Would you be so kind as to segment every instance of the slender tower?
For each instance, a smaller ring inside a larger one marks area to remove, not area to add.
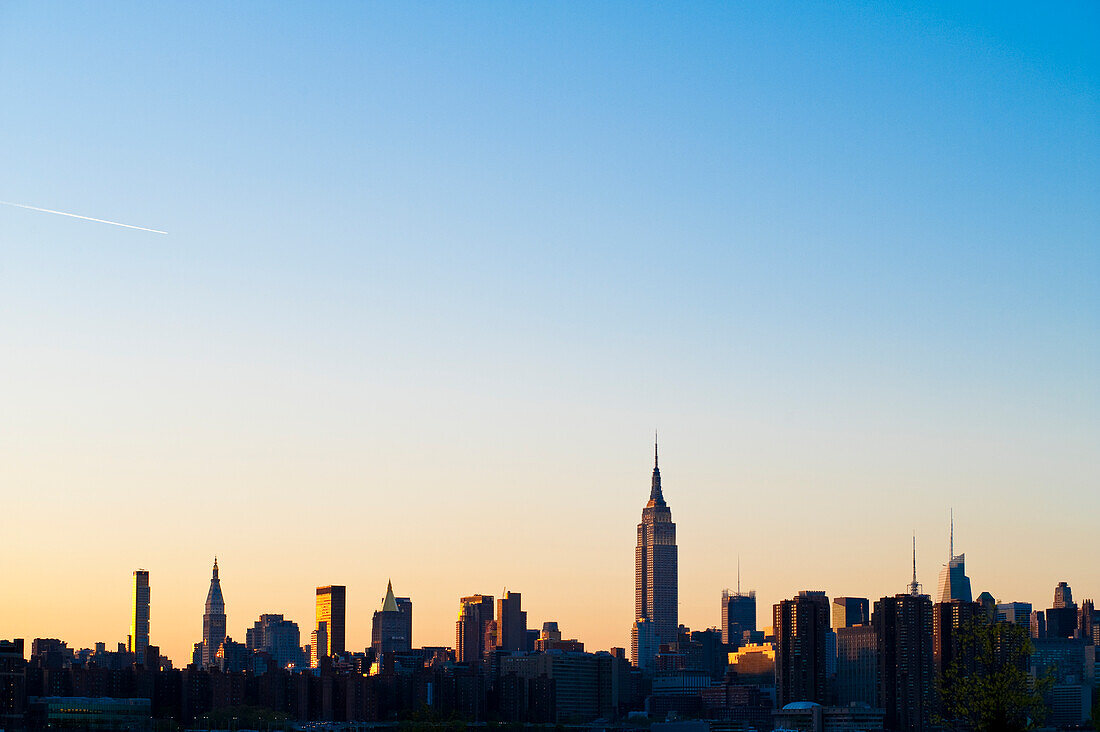
[[[138,663],[144,663],[146,649],[149,645],[150,625],[150,596],[149,571],[142,569],[133,571],[133,602],[129,643],[129,653],[136,654]]]
[[[913,537],[912,562],[912,580],[909,586],[909,595],[916,597],[921,595],[921,586],[917,580],[916,560],[915,537],[915,533]]]
[[[650,498],[642,512],[641,522],[637,527],[637,542],[635,558],[636,580],[636,618],[632,633],[631,643],[632,663],[641,668],[651,668],[658,646],[662,643],[674,643],[678,629],[678,567],[675,525],[672,521],[671,510],[664,500],[658,463],[657,444],[655,439],[654,466],[652,476]]]
[[[202,664],[204,668],[210,666],[226,636],[226,622],[225,607],[220,584],[218,564],[215,556],[209,590],[206,601],[203,619],[203,631]]]

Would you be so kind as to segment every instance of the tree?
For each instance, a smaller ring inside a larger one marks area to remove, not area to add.
[[[1035,727],[1044,720],[1048,711],[1042,697],[1052,681],[1048,678],[1040,678],[1032,689],[1027,671],[1032,648],[1029,636],[1024,627],[1004,622],[989,622],[985,617],[978,617],[960,627],[957,632],[953,659],[946,672],[938,681],[942,712],[940,723],[949,727],[961,726],[980,732],[1017,732]]]

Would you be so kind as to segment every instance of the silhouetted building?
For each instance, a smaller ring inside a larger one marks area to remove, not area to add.
[[[854,701],[872,707],[877,706],[878,644],[878,637],[874,628],[870,624],[835,628],[837,654],[835,691],[836,703],[845,707]]]
[[[527,637],[527,613],[521,609],[521,593],[509,592],[505,590],[504,596],[497,600],[496,635],[495,647],[502,650],[515,651],[526,651]]]
[[[316,587],[315,619],[319,628],[321,622],[326,623],[326,643],[318,649],[314,652],[318,658],[324,657],[341,656],[345,653],[346,623],[346,586],[336,585]]]
[[[284,618],[282,614],[262,614],[254,626],[246,631],[246,646],[249,651],[266,653],[272,658],[277,666],[282,669],[303,664],[304,660],[300,646],[300,631],[297,624]]]
[[[389,582],[380,609],[374,612],[372,624],[372,648],[376,654],[399,652],[411,651],[411,601],[407,601],[405,609],[399,604],[392,590],[392,582]]]
[[[1095,645],[1098,632],[1097,615],[1095,610],[1093,601],[1085,598],[1080,607],[1078,619],[1078,636],[1084,640],[1087,645]]]
[[[938,603],[933,606],[933,653],[937,675],[943,676],[956,658],[960,650],[958,632],[960,628],[984,616],[983,608],[977,603],[954,600],[946,603]],[[960,657],[961,669],[964,673],[973,672],[972,659]]]
[[[18,729],[23,727],[26,710],[26,665],[24,657],[24,639],[15,639],[12,641],[0,640],[0,729]]]
[[[802,591],[794,599],[782,601],[773,607],[773,615],[776,643],[776,684],[777,704],[781,707],[792,702],[807,701],[821,703],[828,701],[827,676],[827,636],[829,632],[829,601],[823,591]]]
[[[490,624],[494,622],[493,615],[494,609],[493,596],[480,594],[461,598],[458,619],[456,623],[456,659],[458,663],[465,663],[473,666],[479,664],[487,655],[486,640],[489,636]]]
[[[672,521],[671,512],[663,497],[655,443],[655,462],[652,477],[650,498],[642,513],[642,519],[637,528],[635,613],[636,621],[632,631],[631,658],[633,665],[651,669],[657,645],[675,642],[678,626],[678,564],[675,525]],[[644,620],[652,624],[640,630],[639,622]],[[656,645],[650,643],[651,638]]]
[[[1030,660],[1030,673],[1033,679],[1049,677],[1053,684],[1044,694],[1044,701],[1052,713],[1046,724],[1061,728],[1083,724],[1090,718],[1094,681],[1089,679],[1088,671],[1085,666],[1087,648],[1084,639],[1052,638],[1032,640],[1032,654]]]
[[[931,727],[934,707],[935,671],[933,640],[933,607],[930,596],[919,594],[899,594],[876,601],[872,620],[878,639],[878,658],[879,664],[877,705],[885,710],[885,727],[896,732],[919,732]]]
[[[721,622],[722,642],[726,644],[739,645],[743,642],[745,631],[756,631],[756,595],[755,590],[743,593],[739,590],[735,592],[723,589],[721,605]]]
[[[786,705],[773,713],[775,728],[800,732],[873,732],[883,729],[884,710],[858,705],[847,707],[824,706],[810,702],[795,702]]]
[[[149,644],[150,630],[150,595],[149,574],[148,570],[138,569],[133,572],[133,581],[131,627],[128,650],[139,658],[144,658],[145,651]]]
[[[865,598],[853,597],[834,597],[832,601],[831,616],[833,629],[862,625],[868,625],[870,621],[869,600]]]
[[[1033,639],[1044,638],[1047,636],[1046,630],[1045,613],[1041,610],[1037,611],[1033,611],[1031,615],[1030,630],[1030,634]]]
[[[203,620],[202,662],[203,668],[211,666],[214,662],[215,656],[226,636],[226,623],[225,606],[220,583],[218,566],[216,556],[212,570],[212,576],[205,605]]]

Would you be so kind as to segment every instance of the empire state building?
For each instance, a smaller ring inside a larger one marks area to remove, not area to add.
[[[636,582],[635,603],[635,620],[631,635],[631,660],[634,665],[644,669],[652,668],[659,644],[675,642],[678,629],[678,567],[675,525],[672,521],[671,512],[663,496],[655,442],[655,457],[650,496],[637,528],[638,533],[635,557]]]

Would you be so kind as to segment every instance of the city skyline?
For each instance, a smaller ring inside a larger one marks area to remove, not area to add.
[[[241,643],[253,624],[274,613],[281,618],[285,616],[287,621],[297,622],[302,631],[302,644],[309,644],[310,631],[319,627],[322,616],[329,618],[332,611],[326,609],[322,614],[322,595],[327,599],[324,608],[328,607],[328,597],[334,592],[338,592],[340,608],[346,603],[347,585],[317,586],[314,591],[315,600],[311,608],[315,619],[306,623],[284,611],[275,613],[279,608],[272,607],[248,619],[243,619],[237,623],[242,631],[235,636],[229,619],[232,615],[229,605],[223,600],[220,573],[217,557],[215,557],[207,591],[203,618],[202,629],[196,641],[204,641],[210,633],[216,646],[208,652],[203,643],[192,641],[186,644],[189,650],[185,653],[174,653],[175,644],[166,644],[157,641],[156,628],[146,638],[147,644],[158,646],[162,652],[175,662],[184,665],[191,661],[192,655],[191,646],[202,647],[198,652],[204,665],[210,662],[217,645],[224,637],[235,638]],[[366,625],[366,644],[360,648],[355,640],[345,643],[347,652],[357,652],[372,646],[373,623],[377,612],[371,613],[371,618],[355,618],[346,609],[340,614],[344,617],[339,632],[341,637],[349,636],[354,639],[363,634],[364,629],[355,627],[361,622]],[[834,604],[847,602],[850,598],[833,594],[830,590],[822,590],[814,584],[811,588],[793,589],[786,595],[779,595],[774,603],[758,600],[754,590],[746,589],[743,594],[752,597],[754,607],[765,608],[789,601],[791,596],[801,595],[808,592],[812,594],[823,593],[826,598],[831,598]],[[132,624],[136,597],[133,593],[140,574],[143,582],[145,607],[145,626],[147,633],[149,626],[149,598],[151,585],[155,583],[155,578],[151,581],[149,569],[142,569],[133,571],[131,582],[130,611]],[[943,576],[947,574],[949,567],[957,566],[956,560],[960,559],[961,555],[954,555],[955,538],[954,511],[950,511],[950,516],[948,533],[949,538],[948,551],[949,562],[943,562],[940,566],[941,588],[936,592],[935,602],[941,602],[943,593]],[[719,591],[722,603],[726,602],[728,590],[723,589],[716,592],[713,613],[715,620],[692,623],[679,622],[691,628],[713,628],[722,630],[722,608],[717,601]],[[649,507],[658,504],[665,507],[662,484],[655,451],[653,473],[651,478]],[[1011,603],[1024,602],[1033,604],[1037,610],[1049,607],[1041,597],[1029,598],[995,596],[999,603]],[[1047,594],[1053,594],[1049,605],[1058,608],[1059,596],[1068,592],[1067,585],[1072,588],[1074,581],[1058,580],[1052,591]],[[419,646],[446,646],[455,647],[453,619],[450,624],[452,629],[450,639],[445,639],[420,641]],[[588,640],[589,648],[606,650],[617,646],[626,648],[630,654],[633,637],[628,633],[625,643],[617,643],[613,641],[602,647]],[[863,591],[865,596],[853,598],[863,604],[861,623],[868,624],[869,618],[866,614],[867,598],[878,596],[873,592],[865,592],[858,586],[849,589]],[[113,641],[108,638],[98,638],[95,642],[70,641],[73,647],[92,647],[98,642],[105,642],[108,647],[112,647]],[[393,600],[392,579],[387,578],[387,588],[382,598],[382,606],[384,610],[388,608],[387,603]],[[562,626],[566,624],[557,618],[552,613],[543,619],[533,618],[531,627],[536,627],[543,622],[555,622]],[[918,559],[916,549],[916,537],[911,537],[912,544],[911,567],[917,572]],[[577,628],[566,626],[569,634],[585,642],[585,633]],[[40,633],[28,634],[27,637],[58,637],[69,641],[70,635]],[[911,597],[917,592],[917,584],[915,577],[905,588]],[[881,596],[886,597],[906,594],[899,589],[897,592],[887,592]],[[758,615],[756,628],[763,628],[765,624]],[[504,593],[500,597],[514,596],[518,598],[519,593]],[[419,624],[416,631],[418,635],[426,632]],[[634,595],[636,604],[639,590],[636,585]],[[378,602],[374,599],[373,610],[377,610]],[[130,636],[126,636],[123,645],[128,644]],[[485,633],[483,629],[475,635],[479,637]],[[416,598],[399,598],[406,602]],[[635,582],[637,583],[637,566],[635,566]],[[1086,589],[1085,593],[1091,596],[1092,592]],[[177,634],[170,630],[169,637]],[[529,612],[525,610],[522,615],[527,616]],[[554,602],[552,598],[550,602],[552,608]],[[490,622],[493,617],[490,611]],[[493,595],[486,594],[490,599]],[[963,574],[964,579],[970,579]],[[327,642],[332,643],[331,637]],[[213,621],[206,619],[212,617]],[[19,637],[17,633],[12,636]]]
[[[150,642],[179,663],[199,640],[213,557],[218,557],[228,636],[241,643],[262,613],[296,621],[307,644],[315,618],[316,587],[346,586],[346,648],[365,648],[388,580],[416,605],[416,645],[452,645],[457,597],[519,592],[532,628],[548,620],[590,649],[630,646],[638,511],[649,491],[650,437],[659,427],[664,490],[677,521],[678,621],[695,629],[720,625],[720,591],[737,585],[757,593],[758,614],[803,590],[874,599],[907,591],[915,534],[918,580],[934,598],[950,548],[949,510],[972,593],[1047,608],[1053,583],[1066,580],[1083,599],[1100,589],[1100,570],[1090,553],[1100,501],[1100,51],[1097,3],[971,5],[878,3],[516,4],[331,3],[273,8],[265,3],[101,4],[0,3],[0,199],[42,209],[0,205],[0,506],[5,516],[1,637],[60,637],[75,645],[125,642],[135,618],[133,571],[150,571]]]

